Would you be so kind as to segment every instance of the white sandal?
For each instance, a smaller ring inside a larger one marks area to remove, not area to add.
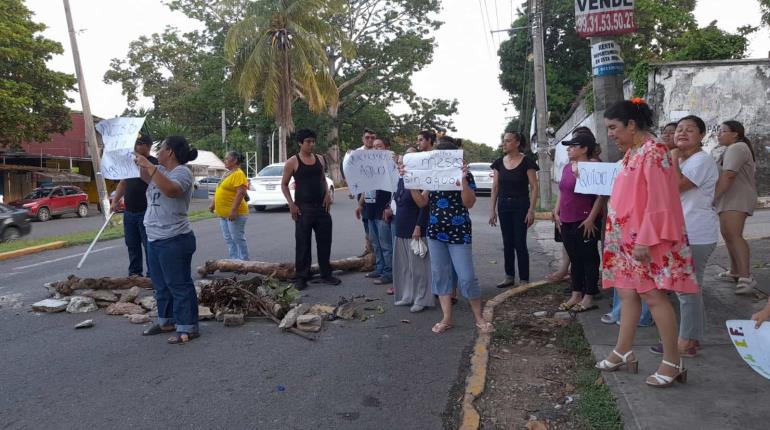
[[[620,368],[625,365],[629,373],[638,373],[638,361],[633,355],[633,350],[629,350],[627,353],[623,354],[618,353],[615,349],[611,352],[622,360],[618,363],[614,363],[606,359],[596,363],[595,368],[604,371],[614,371]],[[629,357],[634,358],[630,361]]]
[[[734,291],[736,295],[744,295],[751,294],[754,288],[757,284],[757,281],[752,277],[739,277]]]
[[[662,359],[662,363],[677,370],[677,374],[672,376],[663,375],[656,372],[648,377],[645,381],[647,385],[658,388],[663,388],[671,386],[675,380],[685,384],[687,380],[687,369],[684,369],[682,360],[681,359],[678,365],[672,363]]]
[[[730,282],[737,282],[739,276],[732,273],[728,270],[719,273],[714,277],[718,280]]]

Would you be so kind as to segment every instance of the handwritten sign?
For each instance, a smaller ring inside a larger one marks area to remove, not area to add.
[[[397,187],[399,176],[398,168],[393,158],[393,152],[384,150],[372,150],[360,149],[347,153],[343,161],[343,169],[350,193],[354,195],[370,191],[380,190],[394,192]]]
[[[461,182],[462,178],[463,156],[463,150],[435,150],[430,152],[410,153],[405,155],[403,161],[405,173],[404,178],[404,185],[406,189],[417,189],[435,191],[460,191],[462,187]]]
[[[139,132],[146,118],[121,117],[100,121],[96,126],[96,130],[101,134],[104,146],[101,162],[102,175],[107,179],[116,180],[139,177],[139,170],[133,159],[135,141]]]
[[[577,182],[574,191],[580,194],[611,195],[614,181],[621,169],[620,163],[591,162],[578,162]]]
[[[738,353],[745,362],[755,371],[767,379],[770,379],[770,323],[765,323],[758,329],[755,328],[755,322],[750,320],[727,320],[726,324],[730,338],[735,346]]]

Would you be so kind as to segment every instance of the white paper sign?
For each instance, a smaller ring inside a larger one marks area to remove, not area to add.
[[[404,185],[406,189],[417,189],[433,191],[461,191],[462,184],[463,150],[435,150],[427,152],[405,154],[403,161],[405,173],[404,178]]]
[[[755,322],[750,320],[727,320],[726,324],[730,337],[738,353],[745,362],[755,371],[767,379],[770,379],[770,323],[766,322],[761,325],[759,329],[755,329]]]
[[[146,118],[121,117],[100,121],[95,128],[101,134],[104,146],[101,162],[102,175],[107,179],[117,180],[140,177],[139,169],[133,158],[135,143],[139,132]]]
[[[397,188],[399,176],[398,168],[393,158],[393,152],[384,150],[373,150],[359,149],[346,154],[343,163],[343,169],[350,194],[355,195],[365,192],[379,190],[394,192]]]
[[[577,180],[574,191],[580,194],[592,194],[609,196],[612,192],[612,187],[617,176],[621,169],[620,163],[598,162],[578,162]]]

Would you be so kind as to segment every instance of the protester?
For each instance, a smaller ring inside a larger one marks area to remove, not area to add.
[[[560,232],[571,263],[571,281],[572,293],[570,299],[559,306],[560,310],[566,311],[583,312],[598,308],[593,302],[594,297],[598,292],[599,270],[600,260],[598,248],[599,228],[604,199],[592,194],[579,194],[574,191],[577,181],[576,174],[578,163],[589,161],[597,144],[592,135],[584,134],[577,134],[570,140],[561,143],[567,147],[569,162],[563,169],[559,186],[559,195],[553,212],[557,228]]]
[[[538,194],[538,185],[536,173],[539,169],[536,163],[524,154],[526,147],[525,137],[520,132],[508,132],[503,137],[503,151],[505,155],[492,163],[493,181],[490,203],[490,226],[496,226],[499,217],[501,231],[503,238],[505,269],[505,279],[496,286],[500,288],[504,288],[515,284],[515,268],[518,261],[520,283],[529,283],[529,258],[526,240],[527,230],[534,222],[534,211]]]
[[[473,207],[476,201],[473,181],[467,174],[467,166],[463,166],[462,191],[430,191],[411,190],[412,197],[417,205],[422,208],[429,207],[428,247],[431,258],[431,278],[432,292],[438,296],[443,315],[442,320],[433,326],[432,331],[439,335],[452,327],[452,308],[451,295],[454,284],[451,271],[446,269],[452,265],[457,274],[460,292],[468,299],[475,318],[477,328],[483,332],[493,332],[495,327],[482,316],[479,283],[474,271],[472,249],[472,227],[468,209]],[[453,150],[457,149],[453,138],[443,135],[437,148],[441,150]]]
[[[144,220],[148,241],[148,265],[157,303],[158,317],[157,323],[144,331],[142,335],[153,335],[176,330],[176,335],[167,340],[172,344],[184,344],[200,336],[198,322],[198,305],[196,292],[191,275],[191,260],[196,248],[196,240],[188,219],[188,212],[193,190],[193,174],[185,164],[197,158],[198,153],[182,136],[167,136],[159,147],[157,166],[141,154],[134,155],[142,178],[148,185],[146,194],[148,205]]]
[[[295,287],[300,290],[305,289],[311,277],[310,269],[312,260],[312,235],[315,234],[318,264],[320,271],[320,279],[314,282],[337,286],[341,281],[332,275],[330,260],[332,237],[332,219],[329,212],[332,201],[326,181],[324,159],[313,152],[316,142],[316,133],[308,129],[301,129],[296,132],[296,140],[299,146],[299,152],[285,162],[281,184],[281,189],[290,209],[291,216],[295,223]],[[290,178],[294,178],[295,194],[293,199],[289,189]]]
[[[757,200],[757,191],[755,181],[755,156],[750,141],[746,138],[744,127],[740,122],[731,120],[722,123],[718,136],[719,144],[727,147],[718,160],[721,171],[715,193],[715,204],[719,216],[721,233],[728,251],[730,262],[730,269],[717,275],[718,280],[736,282],[735,294],[750,294],[757,283],[750,273],[750,248],[743,236],[743,232],[747,217],[753,215]]]
[[[410,191],[405,189],[403,178],[400,177],[394,199],[397,207],[392,227],[395,232],[396,236],[393,254],[393,283],[395,291],[395,306],[411,306],[410,312],[418,312],[435,305],[434,297],[431,291],[431,270],[430,255],[427,251],[424,255],[417,255],[412,246],[413,241],[425,241],[428,223],[428,210],[420,208],[415,202]],[[406,153],[412,153],[418,151],[413,147],[408,147]]]
[[[245,199],[249,183],[245,173],[241,170],[240,165],[243,161],[243,156],[236,151],[229,151],[223,160],[228,172],[221,180],[216,189],[214,197],[210,205],[209,210],[218,216],[221,230],[227,246],[230,259],[249,260],[249,253],[245,235],[245,225],[248,218],[248,207]]]
[[[124,202],[123,221],[124,239],[129,255],[129,261],[128,276],[143,276],[143,254],[142,250],[144,246],[145,260],[147,259],[147,237],[144,225],[144,218],[147,207],[147,201],[146,192],[148,184],[140,178],[120,179],[111,202],[111,212],[117,212],[122,198]],[[150,155],[151,147],[153,143],[152,138],[148,135],[141,132],[134,145],[135,152],[146,158],[153,164],[158,165],[158,160]],[[148,276],[149,277],[149,264],[147,260]]]
[[[687,373],[677,347],[677,325],[675,313],[666,292],[696,293],[698,289],[693,270],[678,190],[678,175],[665,145],[656,143],[650,131],[652,124],[652,111],[642,99],[636,98],[629,101],[618,102],[605,111],[604,120],[610,137],[625,154],[621,170],[614,183],[609,205],[603,263],[603,288],[615,288],[620,297],[622,309],[620,329],[617,343],[611,354],[595,366],[600,370],[613,371],[623,366],[634,372],[638,371],[638,363],[632,351],[637,323],[641,313],[640,298],[649,305],[663,345],[663,359],[656,372],[644,381],[651,387],[668,387],[676,381],[685,382]]]
[[[383,218],[384,211],[389,205],[392,197],[390,192],[382,190],[364,192],[359,199],[359,203],[355,210],[356,219],[367,219],[367,227],[368,235],[375,257],[375,271],[366,275],[367,278],[374,279],[373,284],[378,285],[392,284],[393,278],[392,268],[393,256],[393,243],[390,222]],[[379,137],[375,142],[374,150],[389,150],[390,143]],[[394,289],[388,288],[388,294],[393,294]]]
[[[670,122],[664,126],[661,132],[660,142],[666,145],[669,150],[677,149],[677,145],[674,138],[674,135],[677,128],[678,124],[677,122]]]
[[[417,139],[418,151],[421,152],[431,151],[436,141],[436,133],[428,130],[422,130],[418,135]]]
[[[694,357],[697,353],[705,332],[705,311],[702,293],[704,271],[709,258],[715,249],[718,238],[718,216],[712,204],[716,184],[719,174],[717,165],[713,158],[702,149],[702,141],[706,133],[706,126],[703,120],[696,116],[687,116],[679,120],[674,139],[678,148],[671,152],[675,165],[680,170],[679,184],[680,198],[684,215],[686,230],[697,281],[702,291],[690,294],[677,293],[680,304],[680,325],[678,347],[681,357]],[[654,354],[662,354],[664,349],[660,343],[649,348]]]
[[[362,137],[362,146],[357,149],[369,150],[374,149],[374,142],[376,139],[376,133],[372,130],[368,128],[365,128]],[[369,223],[365,213],[363,214],[361,220],[362,220],[365,234],[365,247],[364,251],[360,256],[362,257],[369,253],[373,252],[373,247],[369,237]],[[361,195],[354,196],[356,200],[360,199],[362,197],[362,193]]]

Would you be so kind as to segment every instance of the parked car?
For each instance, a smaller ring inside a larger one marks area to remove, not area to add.
[[[248,192],[249,199],[248,205],[258,211],[264,211],[267,206],[286,206],[287,204],[281,190],[281,181],[284,167],[284,163],[275,163],[265,167],[259,171],[256,177],[250,178],[249,182],[250,186]],[[330,177],[326,175],[326,182],[333,201],[334,195],[334,184]],[[294,179],[292,178],[289,184],[290,194],[294,199]]]
[[[31,230],[31,226],[28,220],[26,210],[20,209],[3,204],[0,204],[0,242],[6,242],[16,240],[25,235],[29,234]]]
[[[28,217],[37,219],[42,222],[48,221],[53,217],[57,217],[69,213],[74,213],[81,217],[87,217],[89,208],[88,205],[88,196],[77,187],[73,186],[54,186],[37,188],[28,194],[21,200],[10,202],[9,205],[19,209],[25,209]]]
[[[204,189],[213,194],[222,178],[218,177],[211,176],[209,177],[205,177],[201,178],[194,183],[194,189]]]
[[[476,185],[476,193],[483,192],[491,193],[493,178],[493,173],[491,167],[491,163],[481,162],[476,162],[474,163],[469,163],[468,168],[474,178]]]

